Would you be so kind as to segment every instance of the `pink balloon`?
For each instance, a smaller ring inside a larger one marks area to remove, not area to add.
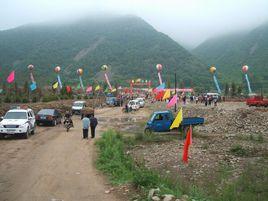
[[[249,67],[246,65],[245,64],[242,68],[242,70],[245,74],[247,72]]]
[[[157,70],[160,71],[161,71],[163,67],[162,66],[161,64],[157,64],[156,67]]]
[[[30,64],[29,66],[28,64],[28,69],[31,70],[35,69],[34,68],[34,65]]]
[[[57,73],[59,73],[61,69],[60,66],[56,66],[58,67],[55,67],[54,71]]]

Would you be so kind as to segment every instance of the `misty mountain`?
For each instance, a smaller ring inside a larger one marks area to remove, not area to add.
[[[243,79],[243,75],[241,71],[241,67],[245,64],[249,66],[249,73],[250,79],[253,85],[253,89],[258,92],[262,88],[266,90],[266,94],[268,90],[268,26],[268,22],[248,32],[242,33],[237,33],[210,39],[206,41],[193,50],[193,53],[197,56],[204,62],[208,65],[215,65],[220,77],[224,80],[246,83]]]
[[[179,82],[183,82],[185,86],[190,86],[204,87],[210,85],[206,81],[208,75],[206,66],[201,63],[202,62],[166,35],[157,31],[150,25],[140,18],[134,16],[114,17],[95,18],[89,18],[73,22],[61,24],[53,23],[48,23],[28,25],[0,32],[0,65],[3,69],[1,77],[5,77],[11,70],[16,69],[18,81],[24,81],[28,79],[27,64],[35,64],[34,74],[38,82],[44,84],[48,84],[56,79],[56,75],[53,70],[56,65],[62,66],[61,74],[63,82],[72,83],[77,82],[78,78],[76,74],[76,69],[83,68],[84,72],[83,78],[86,83],[92,84],[94,79],[98,79],[101,65],[106,64],[110,65],[111,77],[113,84],[118,83],[126,84],[126,80],[139,78],[155,80],[155,85],[157,80],[157,74],[155,66],[158,62],[163,65],[163,79],[173,81],[174,72],[177,72]]]

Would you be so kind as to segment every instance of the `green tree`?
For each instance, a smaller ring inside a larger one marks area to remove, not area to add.
[[[225,85],[225,91],[224,92],[225,96],[228,96],[229,94],[229,84],[227,82]]]
[[[237,88],[237,95],[239,95],[240,96],[242,92],[242,85],[240,83]]]
[[[236,84],[233,82],[232,81],[231,88],[231,95],[232,97],[236,96],[237,92]]]

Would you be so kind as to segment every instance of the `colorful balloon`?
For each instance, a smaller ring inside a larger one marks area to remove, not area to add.
[[[80,77],[83,73],[83,70],[84,69],[80,68],[77,70],[77,73]]]
[[[210,73],[214,74],[216,71],[216,67],[212,66],[211,66],[209,70],[210,72]]]
[[[247,72],[249,67],[246,65],[245,64],[242,68],[242,70],[245,74]]]
[[[55,67],[54,71],[57,73],[59,73],[61,70],[60,66],[56,66],[58,67]]]
[[[104,72],[105,71],[108,69],[108,66],[106,65],[102,65],[101,68]]]
[[[163,67],[162,66],[161,64],[157,64],[156,67],[157,70],[160,71],[161,71]]]
[[[34,65],[30,64],[29,66],[28,64],[28,69],[31,70],[35,69],[34,68]]]

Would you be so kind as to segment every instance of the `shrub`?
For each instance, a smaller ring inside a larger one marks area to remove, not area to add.
[[[11,103],[11,98],[8,96],[7,95],[4,99],[4,102],[7,103]]]
[[[239,156],[241,157],[246,156],[248,155],[248,151],[244,149],[241,145],[235,145],[230,148],[230,152],[234,155]]]
[[[47,94],[49,95],[45,95],[42,100],[42,102],[48,102],[58,100],[58,97],[54,94]]]

